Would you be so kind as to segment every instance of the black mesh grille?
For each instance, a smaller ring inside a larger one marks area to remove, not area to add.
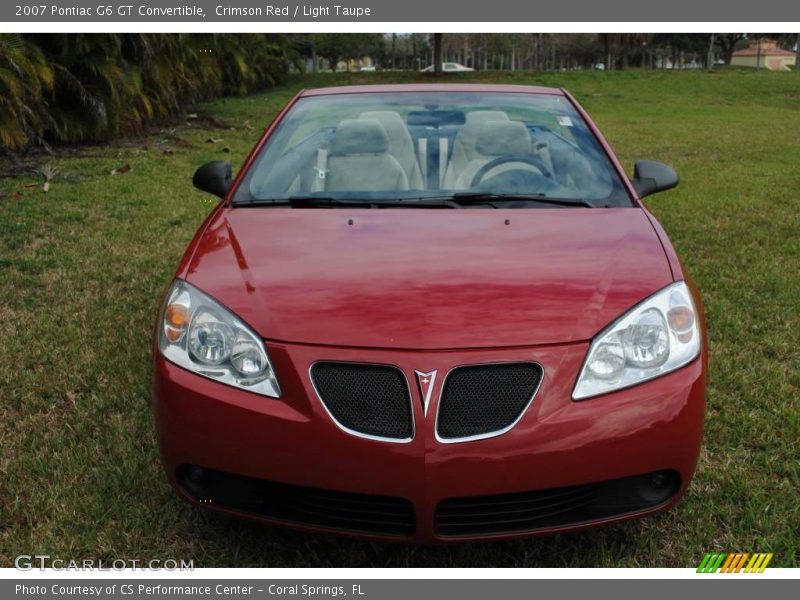
[[[191,465],[184,465],[177,470],[177,479],[186,491],[197,500],[208,504],[277,520],[343,530],[405,536],[412,534],[415,528],[415,514],[411,502],[404,498],[338,491],[294,485],[258,479]]]
[[[311,370],[311,377],[321,400],[338,423],[351,430],[368,435],[393,439],[410,439],[413,435],[413,419],[410,397],[405,377],[399,369],[390,366],[327,362],[315,363]]]
[[[661,471],[642,475],[582,485],[519,493],[446,499],[438,505],[435,515],[436,532],[444,536],[475,536],[515,532],[526,532],[569,525],[574,525],[637,512],[662,505],[671,498],[680,486],[680,477],[676,471]]]
[[[542,377],[542,367],[534,363],[509,363],[458,367],[449,373],[445,382],[438,411],[437,432],[441,439],[456,439],[492,433],[508,427],[518,419],[530,402],[538,387]]]

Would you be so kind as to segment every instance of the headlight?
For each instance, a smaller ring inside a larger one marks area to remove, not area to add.
[[[632,309],[598,335],[592,343],[572,395],[574,400],[580,400],[631,386],[675,370],[685,365],[698,356],[701,343],[696,310],[689,290],[684,282],[677,282],[658,292]]]
[[[280,389],[263,342],[250,328],[223,306],[202,292],[182,280],[176,280],[169,290],[159,323],[159,348],[163,355],[172,362],[191,371],[222,383],[274,398],[280,397]]]

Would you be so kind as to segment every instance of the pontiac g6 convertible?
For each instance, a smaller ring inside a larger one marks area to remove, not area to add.
[[[401,85],[317,89],[300,92],[274,120],[235,178],[229,162],[211,162],[195,172],[194,186],[222,198],[192,239],[164,299],[154,338],[154,403],[162,460],[169,478],[183,498],[205,508],[263,522],[368,537],[421,543],[507,538],[583,528],[652,514],[673,507],[690,485],[701,444],[705,400],[706,340],[701,300],[661,226],[642,203],[644,196],[676,186],[679,180],[670,166],[639,160],[630,178],[580,105],[565,90],[501,85]]]

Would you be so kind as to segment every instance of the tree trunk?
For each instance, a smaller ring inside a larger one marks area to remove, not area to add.
[[[443,33],[435,33],[434,36],[434,72],[438,73],[442,73],[442,43]]]
[[[714,54],[715,34],[711,32],[710,37],[710,41],[707,58],[707,68],[711,71],[714,67]]]
[[[392,42],[391,51],[392,55],[391,59],[392,71],[396,70],[396,42],[397,34],[393,32],[392,37]]]
[[[717,38],[717,41],[721,47],[722,54],[726,65],[731,65],[732,56],[736,45],[736,42],[728,38],[728,36],[721,35],[721,36]]]
[[[795,65],[797,73],[798,72],[800,72],[800,33],[798,33],[796,39],[796,48],[795,46],[796,54]]]

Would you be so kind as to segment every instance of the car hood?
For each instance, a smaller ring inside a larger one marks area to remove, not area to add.
[[[466,209],[353,209],[231,208],[219,210],[202,233],[182,275],[191,283],[220,301],[268,340],[359,347],[419,349],[440,349],[538,345],[588,340],[632,306],[673,280],[662,245],[644,211],[640,208]]]

